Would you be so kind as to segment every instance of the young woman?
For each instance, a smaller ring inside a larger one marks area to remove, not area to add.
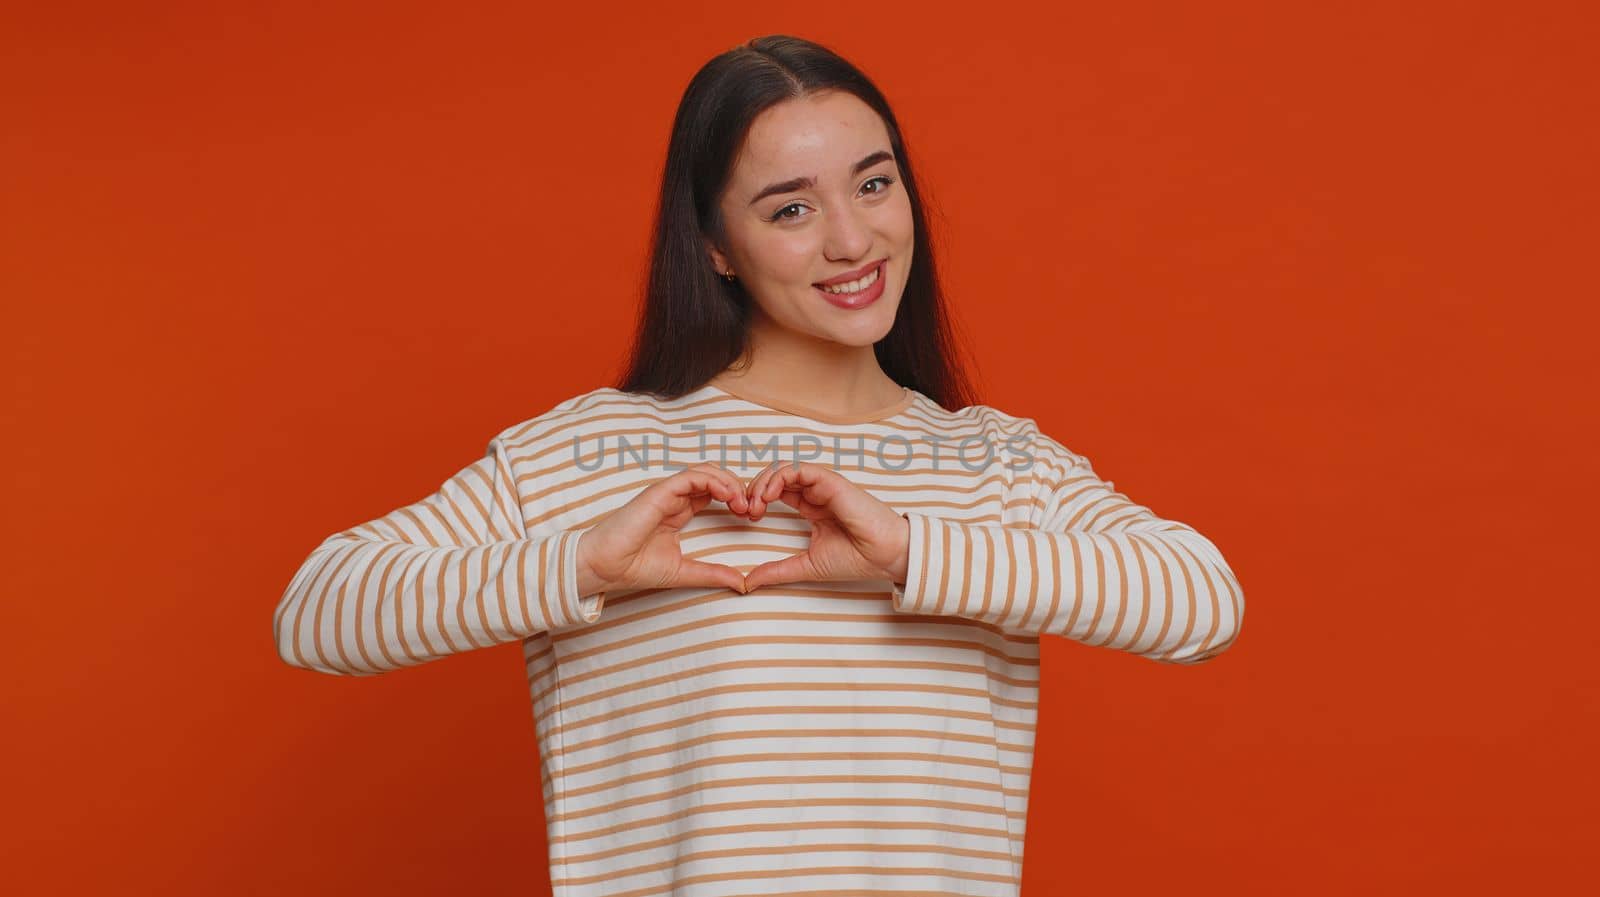
[[[1019,887],[1038,693],[1040,636],[1050,634],[1173,664],[1197,664],[1229,648],[1240,629],[1244,596],[1218,549],[1195,530],[1133,502],[1031,420],[972,402],[953,349],[912,162],[888,102],[862,73],[823,47],[789,36],[754,39],[711,60],[685,90],[671,133],[644,310],[625,379],[574,397],[496,434],[484,455],[423,500],[326,538],[295,575],[275,613],[276,642],[286,663],[326,673],[372,675],[515,639],[523,646],[539,742],[552,883],[557,896],[924,893],[1015,895]]]

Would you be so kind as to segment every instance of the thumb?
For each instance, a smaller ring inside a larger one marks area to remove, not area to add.
[[[746,590],[752,590],[771,583],[810,581],[814,578],[807,560],[807,555],[803,552],[785,558],[760,564],[751,570],[745,577]]]
[[[723,587],[738,593],[746,592],[745,579],[740,571],[730,566],[686,559],[681,562],[672,587],[694,586],[707,587]]]

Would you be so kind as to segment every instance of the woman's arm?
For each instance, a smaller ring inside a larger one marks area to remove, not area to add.
[[[893,608],[908,613],[959,615],[990,622],[1012,632],[1061,635],[1087,644],[1123,650],[1161,662],[1191,664],[1208,660],[1230,647],[1240,630],[1245,601],[1239,583],[1214,544],[1188,525],[1159,517],[1098,478],[1087,459],[1042,436],[1033,472],[1042,484],[1034,500],[1033,529],[962,523],[914,512],[904,514],[910,523],[906,583],[893,585]]]
[[[294,666],[333,674],[374,675],[469,650],[523,638],[535,633],[594,622],[601,613],[605,593],[583,596],[578,589],[577,545],[587,527],[528,535],[504,446],[498,437],[490,442],[485,456],[451,477],[435,494],[379,518],[327,537],[301,565],[274,611],[274,634],[281,659]]]

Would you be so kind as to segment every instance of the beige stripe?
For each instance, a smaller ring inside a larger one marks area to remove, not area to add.
[[[532,619],[529,609],[530,598],[538,585],[537,581],[529,583],[527,558],[532,542],[524,538],[515,547],[515,561],[507,560],[514,566],[516,573],[516,603],[524,622],[524,631],[535,632],[542,627]],[[537,575],[542,576],[542,566]]]
[[[1121,552],[1125,546],[1127,554],[1132,556],[1134,563],[1130,565],[1138,570],[1139,577],[1126,592],[1128,607],[1119,616],[1119,620],[1125,619],[1127,610],[1138,610],[1137,623],[1121,648],[1130,651],[1137,651],[1150,619],[1156,597],[1152,585],[1149,567],[1140,544],[1128,533],[1119,533],[1111,542]],[[1166,618],[1170,620],[1171,598],[1169,591],[1163,598],[1168,604]]]
[[[848,682],[787,680],[780,682],[742,682],[681,692],[668,697],[647,701],[631,702],[610,712],[567,721],[566,725],[552,727],[551,734],[567,735],[570,731],[656,710],[684,705],[716,696],[795,692],[806,693],[883,693],[945,695],[973,698],[1003,704],[1007,702],[995,699],[987,689],[899,682]],[[991,713],[971,711],[949,711],[947,715],[985,721],[991,720]],[[644,689],[629,685],[608,690],[612,698]],[[1037,701],[1029,702],[1010,702],[1009,707],[1036,709]],[[677,682],[684,677],[679,673],[672,676],[657,677],[656,682]],[[759,665],[766,668],[781,668],[786,665],[770,662]],[[569,714],[575,705],[569,702],[563,705],[563,714]],[[693,675],[702,677],[703,671],[696,669]]]
[[[565,859],[572,864],[596,862],[641,851],[723,835],[756,832],[787,832],[829,829],[849,829],[887,831],[935,831],[993,839],[1018,840],[1007,830],[933,822],[840,818],[799,823],[794,822],[756,823],[694,828],[686,830],[679,835],[628,843],[623,846],[581,854],[568,854]],[[876,892],[851,891],[847,892],[825,892],[855,894]],[[921,892],[894,891],[896,895]],[[949,897],[948,892],[940,891],[941,897]]]
[[[420,508],[433,518],[444,532],[444,539],[440,542],[436,542],[430,537],[430,544],[456,546],[470,544],[471,540],[460,535],[440,510],[438,504],[441,499],[434,499],[419,502],[411,507]],[[449,487],[445,486],[445,491],[441,491],[439,495],[444,496]],[[423,525],[419,520],[419,526]]]
[[[317,550],[323,555],[314,572],[305,579],[304,584],[288,599],[296,603],[294,624],[290,641],[291,652],[299,666],[311,666],[300,650],[302,621],[309,602],[310,591],[322,574],[322,570],[335,559],[341,557],[341,553],[338,549],[340,542]],[[326,664],[326,660],[317,644],[321,637],[319,628],[313,634],[313,645],[320,659]],[[312,618],[314,623],[319,622],[320,612]],[[345,562],[340,559],[339,567]]]
[[[476,639],[472,632],[474,624],[483,631],[490,644],[494,642],[484,602],[490,575],[489,565],[495,546],[476,546],[469,550],[461,549],[460,564],[461,570],[461,593],[455,601],[457,623],[470,650],[488,646]],[[478,558],[478,586],[474,589],[470,587],[468,561],[474,557]],[[468,607],[476,607],[476,620],[469,620]]]
[[[470,484],[470,477],[475,476],[492,490],[492,485],[481,469],[482,459],[464,470],[462,474],[444,485],[437,494],[451,509],[461,530],[465,531],[465,537],[452,540],[455,545],[474,545],[492,541],[498,537],[489,535],[489,517]],[[485,526],[481,534],[474,525],[473,520],[456,500],[452,493],[458,490],[467,497],[477,512],[477,521]]]
[[[564,768],[564,773],[570,776],[590,772],[633,761],[677,752],[704,745],[730,740],[823,738],[834,739],[901,739],[921,742],[930,740],[942,743],[964,743],[982,746],[994,744],[988,735],[904,728],[864,730],[830,728],[826,729],[773,729],[717,730],[712,733],[612,755],[580,765]],[[593,750],[625,739],[614,734],[590,739],[577,745],[564,745],[552,752],[553,756],[564,758],[568,754],[583,750]],[[699,715],[698,719],[711,719],[738,714],[719,713]],[[636,733],[663,729],[660,725],[633,731]]]
[[[732,707],[674,716],[664,721],[618,729],[567,745],[563,751],[578,751],[613,742],[678,729],[698,721],[753,716],[779,717],[813,715],[820,716],[860,716],[866,718],[889,715],[993,723],[989,713],[914,705],[870,705],[866,704],[832,705],[814,704],[808,705],[770,704]],[[930,727],[927,731],[929,737],[967,740],[968,736],[957,734],[943,727]],[[783,690],[758,688],[747,691],[717,689],[714,693],[749,694]],[[667,706],[690,706],[693,701],[672,699],[666,702]]]
[[[495,507],[511,528],[506,538],[511,539],[524,538],[526,534],[522,518],[520,503],[513,484],[513,473],[503,444],[498,438],[492,441],[495,461],[495,474],[491,488],[491,494]]]
[[[396,564],[405,560],[406,551],[401,547],[396,545],[384,546],[389,555],[375,593],[375,603],[373,615],[374,637],[378,649],[385,661],[382,665],[373,664],[373,669],[398,669],[405,665],[393,656],[389,650],[384,633],[384,606],[389,594],[389,586],[390,576]]]
[[[882,659],[856,660],[829,658],[773,659],[739,660],[694,667],[693,676],[704,676],[725,672],[773,669],[829,669],[910,670],[987,677],[992,702],[1022,708],[1037,707],[1036,702],[1008,702],[992,695],[995,686],[1013,688],[1035,695],[1039,686],[1038,680],[1019,679],[983,665],[933,660],[892,660]],[[674,670],[648,679],[629,679],[623,684],[607,689],[575,694],[573,688],[568,690],[569,697],[559,704],[563,711],[582,707],[594,701],[608,701],[628,693],[680,682],[686,677],[682,671]],[[949,686],[922,685],[914,687],[934,693],[965,694],[967,690]],[[549,647],[525,660],[531,675],[533,664],[550,656]],[[1012,662],[1009,666],[1039,666],[1038,657]],[[552,688],[532,695],[535,702],[543,702],[551,697]],[[569,678],[562,683],[569,686],[575,683]]]
[[[1162,623],[1149,648],[1144,653],[1155,653],[1166,640],[1171,629],[1175,608],[1172,577],[1170,568],[1158,547],[1136,533],[1128,532],[1126,536],[1139,555],[1142,578],[1148,583],[1150,579],[1144,558],[1147,553],[1154,558],[1160,570],[1164,603]],[[1130,641],[1130,647],[1137,648],[1153,605],[1153,594],[1147,591],[1140,602],[1142,608],[1141,621],[1138,630]],[[1185,629],[1179,644],[1185,643],[1192,629],[1195,616],[1194,597],[1192,590],[1185,590],[1189,606]]]
[[[618,823],[577,833],[566,832],[555,842],[563,846],[573,843],[658,825],[699,815],[737,811],[827,807],[832,806],[857,808],[878,807],[894,808],[917,807],[985,815],[1001,819],[1011,819],[1011,811],[989,805],[910,798],[830,798],[812,797],[807,799],[730,801],[696,805],[670,813]],[[810,823],[796,823],[808,827]]]
[[[1042,586],[1049,597],[1049,603],[1042,621],[1038,624],[1033,623],[1032,616],[1036,599],[1030,602],[1028,621],[1030,625],[1037,625],[1049,632],[1057,632],[1054,623],[1058,619],[1063,601],[1079,602],[1082,591],[1068,595],[1064,590],[1059,542],[1062,537],[1046,531],[1029,537],[1030,562],[1034,565],[1035,575],[1043,578]],[[1041,570],[1038,564],[1033,543],[1036,539],[1043,539],[1049,553],[1048,565]],[[1077,610],[1076,605],[1072,610],[1075,617]],[[1069,535],[1066,541],[1072,541]]]
[[[408,585],[416,586],[412,573],[413,566],[424,562],[424,552],[414,549],[406,552],[405,563],[400,575],[396,580],[394,601],[395,613],[395,629],[398,642],[405,656],[407,665],[414,665],[422,661],[414,652],[406,636],[405,617],[405,593]]]
[[[1027,533],[1023,531],[1013,532],[1003,531],[1000,536],[1000,550],[994,555],[998,559],[1003,558],[1003,567],[1006,577],[1006,585],[1004,602],[997,615],[997,620],[1009,626],[1015,627],[1017,622],[1013,616],[1013,608],[1016,600],[1020,567],[1016,550],[1018,540],[1027,541]]]
[[[494,583],[499,618],[506,630],[513,630],[518,626],[512,618],[511,611],[506,592],[507,571],[515,569],[520,577],[520,565],[513,567],[514,559],[520,557],[520,549],[525,542],[504,546],[500,561],[495,572]]]
[[[919,867],[911,868],[875,866],[814,867],[798,869],[784,869],[755,872],[744,871],[686,876],[675,876],[667,888],[650,887],[619,891],[607,891],[607,897],[642,897],[673,892],[688,885],[724,881],[743,881],[773,878],[789,878],[828,875],[931,875],[960,880],[1014,883],[1015,877],[978,873],[944,867]],[[562,887],[568,884],[568,879],[552,875],[553,888],[559,881]],[[607,881],[617,876],[609,874],[589,880],[596,882]]]
[[[981,527],[976,530],[982,537],[981,547],[973,538],[967,538],[969,555],[975,554],[978,556],[973,566],[969,566],[966,579],[972,580],[976,574],[981,578],[981,602],[976,616],[983,619],[993,619],[993,589],[997,571],[995,550],[991,527]]]
[[[1097,630],[1108,600],[1106,589],[1106,570],[1105,559],[1100,547],[1100,540],[1093,536],[1088,536],[1088,541],[1094,556],[1095,580],[1095,610],[1082,637],[1088,645],[1088,639],[1092,638]]]
[[[547,587],[550,576],[549,556],[551,537],[545,537],[539,541],[537,567],[539,574],[536,586],[540,611],[540,619],[534,622],[536,627],[542,629],[549,628],[550,623],[554,618],[549,590]]]
[[[764,610],[717,614],[715,622],[719,625],[743,622],[778,621],[903,624],[909,622],[906,614],[886,609],[868,613],[805,612],[794,610]],[[684,647],[696,647],[700,644],[834,644],[857,645],[945,644],[966,646],[972,643],[970,639],[931,639],[925,636],[752,636],[743,638],[726,638]],[[564,652],[563,657],[569,663],[590,659],[614,652],[637,653],[630,650],[679,635],[699,633],[706,629],[707,621],[699,618],[638,633],[630,637],[613,641],[585,638],[585,643],[593,643],[592,647]],[[930,621],[957,632],[972,628],[999,636],[1002,643],[1031,647],[1032,642],[1003,633],[997,626],[980,621],[950,621],[934,619]],[[628,625],[678,611],[692,605],[674,604],[618,620],[603,621],[609,625],[601,633],[620,625]],[[736,602],[747,605],[749,598],[727,590],[718,590],[703,596],[703,603]],[[996,646],[985,644],[980,647],[1000,659],[1020,663],[1032,662],[1032,656],[1008,654]],[[603,622],[595,621],[576,635],[556,632],[551,638],[567,639],[596,634],[591,632]],[[881,592],[876,594],[878,604],[887,605],[887,596]]]
[[[433,596],[436,604],[432,631],[445,645],[444,653],[454,653],[460,650],[448,636],[445,614],[449,602],[445,597],[451,594],[449,575],[452,559],[457,556],[457,549],[442,549],[434,552],[429,552],[429,556],[437,560],[437,580]],[[441,654],[427,640],[429,627],[425,625],[420,627],[425,644],[430,654]],[[465,564],[457,564],[458,576],[461,592],[465,589]],[[424,605],[424,590],[418,589],[419,609],[419,622],[422,618],[421,612]]]
[[[932,608],[935,612],[947,614],[952,612],[948,602],[948,592],[953,585],[950,567],[952,552],[951,548],[952,532],[956,527],[947,521],[937,521],[940,549],[940,570],[937,581],[937,591],[933,596]],[[964,607],[969,580],[964,577],[960,599]]]
[[[374,553],[364,568],[356,590],[354,620],[356,651],[362,660],[360,664],[353,663],[344,650],[342,635],[343,625],[337,627],[335,631],[337,649],[346,666],[367,670],[376,670],[382,668],[373,662],[365,646],[365,601],[371,574],[385,555],[396,554],[398,546],[381,545]],[[344,599],[342,591],[336,607],[336,618],[344,620],[343,603]],[[392,557],[390,563],[385,566],[384,577],[392,565]]]
[[[1011,861],[1012,852],[982,851],[939,844],[898,844],[874,843],[869,847],[859,843],[781,845],[700,850],[677,853],[670,860],[648,864],[620,867],[599,875],[562,877],[563,885],[596,884],[625,877],[670,869],[693,862],[733,857],[774,856],[830,852],[915,853]],[[746,874],[747,878],[756,879],[804,874],[810,875],[829,874],[828,867],[814,867],[810,869]],[[872,874],[884,875],[911,874],[903,868],[886,864],[873,870]],[[966,879],[1011,881],[992,876],[981,876],[963,872],[958,876]],[[724,880],[741,873],[731,873],[727,875],[700,876],[705,879]],[[674,876],[673,889],[680,887],[687,878]]]
[[[1072,608],[1064,632],[1069,634],[1076,631],[1075,626],[1084,606],[1085,582],[1085,568],[1081,541],[1074,536],[1066,541],[1071,550],[1073,565],[1073,590],[1071,594]],[[1055,541],[1051,540],[1053,560],[1056,564],[1056,570],[1059,571],[1059,557],[1055,555]],[[1056,582],[1060,583],[1060,573],[1056,572]]]
[[[324,651],[323,626],[323,613],[328,594],[334,582],[340,580],[340,574],[364,546],[364,543],[353,542],[337,545],[332,549],[339,562],[329,574],[318,595],[313,620],[313,647],[322,665],[331,667],[336,665],[330,662]],[[300,619],[297,615],[296,624],[296,642],[298,655],[298,635]]]
[[[1025,796],[1025,792],[1012,791],[1008,796],[1004,788],[976,780],[934,776],[882,775],[841,772],[835,775],[745,776],[721,779],[715,778],[696,778],[687,784],[665,790],[643,793],[637,788],[631,789],[623,799],[590,805],[579,811],[564,813],[555,818],[562,824],[595,817],[624,817],[630,809],[694,795],[704,791],[772,785],[873,784],[902,784],[975,791],[1005,799]],[[679,768],[704,769],[718,764],[702,762]],[[572,793],[566,792],[567,801],[563,805],[569,805]],[[985,769],[995,768],[991,762]],[[621,787],[620,781],[613,787]]]
[[[996,768],[988,758],[962,756],[944,753],[905,751],[867,751],[853,750],[849,752],[794,752],[746,753],[714,756],[610,779],[593,785],[566,791],[568,798],[581,797],[661,779],[676,780],[684,774],[719,766],[757,762],[900,762],[972,767],[983,770]],[[928,778],[927,782],[957,787],[973,787],[973,780]],[[1026,797],[1026,789],[984,789],[1003,791],[1014,797]],[[691,782],[700,783],[700,777],[691,777]],[[728,784],[724,781],[716,783],[718,788]],[[701,786],[692,784],[684,787],[691,789]],[[585,812],[577,815],[587,816],[593,813]]]

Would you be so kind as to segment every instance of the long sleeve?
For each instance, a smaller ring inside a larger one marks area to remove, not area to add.
[[[1241,628],[1244,600],[1239,583],[1214,544],[1188,525],[1159,517],[1097,477],[1088,460],[1041,436],[1041,472],[1036,472],[1031,528],[965,523],[909,511],[910,543],[906,583],[891,584],[893,609],[908,613],[958,615],[993,623],[1010,632],[1060,635],[1093,646],[1110,647],[1166,663],[1191,664],[1208,660],[1230,647]]]
[[[577,545],[586,528],[557,530],[531,535],[526,529],[506,450],[499,437],[490,441],[485,456],[449,478],[434,495],[327,538],[302,562],[274,612],[274,634],[280,658],[294,666],[331,674],[374,675],[470,650],[595,621],[601,614],[605,593],[583,596],[577,592]]]

